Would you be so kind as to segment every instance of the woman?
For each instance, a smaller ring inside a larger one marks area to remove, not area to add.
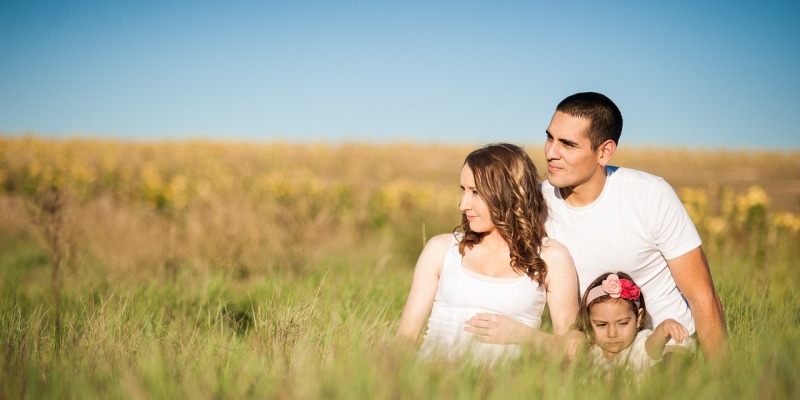
[[[573,323],[578,309],[578,290],[577,277],[571,257],[564,246],[546,237],[543,221],[546,205],[539,187],[536,168],[525,150],[510,144],[493,144],[474,151],[467,156],[460,177],[463,194],[460,204],[462,221],[453,234],[441,234],[430,239],[418,259],[410,291],[397,332],[397,337],[416,343],[427,320],[428,329],[419,353],[422,358],[453,361],[469,356],[481,363],[491,364],[505,357],[519,355],[521,344],[529,343],[539,348],[547,346],[553,336],[540,331],[541,315],[546,301],[552,319],[554,336],[565,334]],[[505,315],[515,321],[514,329],[496,329],[495,314]]]

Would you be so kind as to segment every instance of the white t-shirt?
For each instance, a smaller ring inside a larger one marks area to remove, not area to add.
[[[666,261],[687,253],[701,244],[701,239],[688,214],[674,191],[664,179],[644,172],[631,169],[608,166],[606,183],[600,196],[591,204],[581,207],[572,207],[563,200],[559,190],[546,181],[542,183],[543,194],[548,204],[548,215],[546,226],[548,236],[564,244],[571,253],[578,274],[580,290],[584,293],[588,285],[602,273],[622,271],[629,274],[642,290],[654,326],[669,318],[674,319],[686,327],[692,335],[695,331],[695,325],[688,305],[677,287]]]
[[[419,354],[423,360],[442,359],[448,361],[457,361],[467,356],[482,364],[492,364],[506,357],[515,357],[521,354],[521,346],[514,344],[489,344],[476,341],[473,334],[464,331],[466,321],[478,313],[491,313],[504,315],[537,329],[541,326],[541,315],[545,306],[546,296],[545,288],[525,275],[515,278],[495,278],[479,274],[464,268],[462,264],[462,257],[458,249],[458,242],[454,240],[453,245],[447,250],[438,286],[427,329]]]

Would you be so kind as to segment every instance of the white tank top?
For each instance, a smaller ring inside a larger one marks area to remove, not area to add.
[[[484,312],[504,315],[539,330],[546,297],[546,289],[526,276],[514,278],[495,278],[479,274],[464,268],[462,264],[462,257],[458,250],[458,241],[455,241],[446,254],[434,302],[427,326],[427,330],[419,354],[422,359],[456,361],[468,355],[481,364],[493,364],[502,358],[519,356],[522,346],[514,345],[486,344],[473,340],[473,334],[464,331],[465,322],[476,314]]]

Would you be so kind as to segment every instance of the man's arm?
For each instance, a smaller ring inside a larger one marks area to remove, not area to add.
[[[698,337],[703,354],[710,359],[724,358],[729,352],[727,328],[725,322],[723,306],[719,297],[714,287],[708,263],[702,248],[698,247],[678,257],[667,261],[678,288],[687,300],[695,322]]]

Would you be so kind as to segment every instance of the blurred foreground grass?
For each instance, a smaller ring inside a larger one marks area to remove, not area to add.
[[[718,290],[725,305],[733,352],[727,364],[713,367],[702,360],[682,370],[659,372],[640,388],[621,382],[609,385],[592,380],[577,363],[567,367],[534,352],[522,359],[490,370],[464,365],[421,364],[408,352],[389,345],[410,284],[413,264],[426,236],[451,230],[458,218],[458,171],[469,147],[399,145],[347,145],[228,144],[199,142],[145,143],[0,138],[0,351],[0,398],[643,398],[796,398],[800,393],[796,372],[800,363],[800,261],[798,202],[800,191],[790,189],[800,181],[797,153],[736,153],[649,149],[621,153],[617,163],[663,175],[676,187],[702,234]],[[531,149],[539,166],[542,151]],[[768,176],[783,182],[778,191]]]

